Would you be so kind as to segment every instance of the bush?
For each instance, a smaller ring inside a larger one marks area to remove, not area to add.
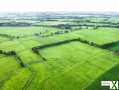
[[[38,50],[36,50],[38,49],[34,47],[33,49],[32,47],[32,51],[37,54],[39,54]]]
[[[3,54],[3,52],[4,51],[0,50],[0,54]]]

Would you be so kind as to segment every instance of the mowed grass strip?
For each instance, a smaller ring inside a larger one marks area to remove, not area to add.
[[[83,44],[79,42],[70,42],[72,43],[65,44],[58,46],[47,48],[40,50],[39,51],[43,57],[44,57],[48,60],[47,61],[42,63],[42,65],[38,63],[36,67],[41,67],[36,69],[37,72],[42,72],[43,74],[43,76],[38,74],[35,78],[29,89],[30,90],[80,90],[86,87],[90,84],[97,78],[110,69],[119,63],[119,61],[118,57],[114,55],[110,52],[84,44]]]

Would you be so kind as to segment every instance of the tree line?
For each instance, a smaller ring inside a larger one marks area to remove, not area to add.
[[[19,39],[21,37],[17,36],[12,36],[8,34],[0,34],[1,37],[9,38],[11,40],[15,38]]]
[[[92,46],[100,48],[102,47],[97,44],[93,42],[81,39],[82,38],[75,38],[77,39],[73,39],[61,41],[49,44],[38,46],[32,48],[32,51],[37,54],[39,54],[39,50],[46,48],[55,46],[68,43],[75,41],[81,42],[89,45]]]

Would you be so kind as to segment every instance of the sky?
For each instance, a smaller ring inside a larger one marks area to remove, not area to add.
[[[42,11],[40,12],[51,11],[72,11],[70,12],[75,11],[114,11],[119,12],[119,0],[0,0],[0,12],[31,12],[31,11],[35,12]]]

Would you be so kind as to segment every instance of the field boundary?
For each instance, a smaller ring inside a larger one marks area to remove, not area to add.
[[[41,49],[39,50],[51,47],[60,45],[72,42],[76,42],[74,41],[78,42],[76,41],[83,43],[88,44],[88,45],[96,47],[101,48],[101,46],[96,44],[97,43],[86,41],[88,40],[83,40],[79,38],[75,38],[77,39],[73,39],[61,41],[49,44],[38,46],[32,48],[32,51],[37,54],[39,54],[38,50]]]

